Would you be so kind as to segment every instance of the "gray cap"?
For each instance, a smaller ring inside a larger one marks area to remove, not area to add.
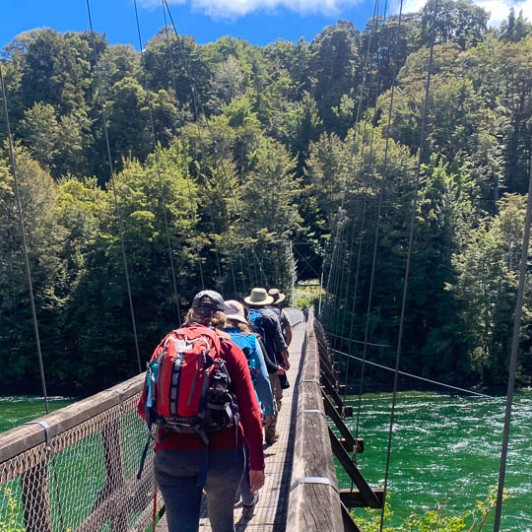
[[[224,311],[225,307],[224,302],[222,295],[215,291],[211,290],[204,290],[198,293],[197,293],[193,300],[192,305],[193,308],[197,308],[204,307],[209,308],[216,311]]]

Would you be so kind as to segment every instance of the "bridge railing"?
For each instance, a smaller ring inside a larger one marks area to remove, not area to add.
[[[141,480],[136,478],[142,452],[147,439],[147,432],[140,417],[136,414],[136,403],[143,387],[144,375],[139,375],[112,388],[0,435],[0,530],[19,532],[24,530],[44,532],[63,531],[91,531],[102,530],[123,531],[130,530],[145,531],[151,522],[153,506],[154,482],[151,462],[153,457],[150,452]]]
[[[298,532],[308,532],[325,530],[335,532],[344,532],[344,525],[340,497],[329,433],[329,428],[322,398],[320,367],[320,348],[316,334],[316,322],[312,311],[307,322],[302,367],[296,386],[297,408],[296,412],[295,441],[292,475],[289,499],[287,530]]]

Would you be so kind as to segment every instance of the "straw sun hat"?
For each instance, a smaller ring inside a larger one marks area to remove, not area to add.
[[[277,305],[283,302],[286,298],[285,294],[280,292],[278,289],[270,289],[268,292],[269,295],[273,297],[274,301],[274,304]]]
[[[274,298],[268,294],[265,288],[253,288],[251,292],[249,297],[243,298],[246,304],[253,307],[270,305],[274,302]]]

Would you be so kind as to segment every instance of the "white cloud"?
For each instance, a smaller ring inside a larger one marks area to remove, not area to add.
[[[516,15],[522,10],[525,17],[532,22],[532,0],[524,0],[520,1],[508,0],[474,0],[474,3],[487,11],[490,15],[489,26],[499,26],[503,21],[507,19],[510,9],[514,8]],[[420,10],[425,4],[427,0],[404,0],[404,12],[409,13]],[[396,11],[399,9],[399,0],[394,0],[397,6]]]
[[[491,14],[490,23],[491,26],[497,26],[507,19],[511,7],[514,8],[516,15],[522,10],[524,15],[528,20],[532,21],[532,0],[519,1],[503,0],[480,0],[475,3],[486,10]]]
[[[259,12],[274,13],[280,8],[284,8],[302,15],[316,13],[332,16],[340,15],[342,8],[352,7],[364,2],[368,2],[372,0],[167,0],[171,4],[189,4],[192,10],[202,12],[209,16],[219,19],[235,19],[249,14]],[[487,10],[491,14],[490,26],[497,26],[507,18],[510,8],[513,7],[517,15],[522,9],[524,16],[532,22],[532,0],[474,0],[475,4]],[[422,8],[426,0],[404,0],[404,12],[413,12]],[[145,7],[160,6],[160,0],[141,0]],[[398,11],[399,0],[393,0],[391,5],[396,4]]]

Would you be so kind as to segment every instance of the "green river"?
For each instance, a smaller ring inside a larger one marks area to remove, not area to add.
[[[390,500],[395,519],[400,522],[414,510],[418,513],[441,506],[450,512],[462,513],[476,507],[477,501],[486,499],[490,490],[497,486],[505,403],[505,398],[489,399],[440,395],[435,393],[402,392],[398,396],[394,428],[389,480]],[[514,403],[505,488],[510,491],[510,498],[504,502],[502,528],[506,531],[532,531],[532,390],[517,393]],[[388,438],[391,394],[365,394],[362,400],[359,435],[365,439],[365,451],[357,460],[366,479],[373,485],[383,485]],[[354,408],[354,415],[347,423],[355,433],[358,398],[350,397],[350,403]],[[338,467],[340,487],[350,488],[350,480]],[[493,514],[486,523],[485,530],[493,529]]]
[[[424,392],[401,392],[398,397],[390,473],[391,506],[398,523],[413,511],[420,512],[442,506],[451,512],[461,513],[475,507],[478,500],[484,500],[497,483],[505,398],[490,399],[450,396]],[[522,391],[515,397],[506,484],[511,496],[504,504],[503,531],[532,531],[532,444],[532,391]],[[362,404],[359,437],[365,438],[365,453],[359,457],[359,465],[370,484],[382,485],[384,475],[391,394],[364,394]],[[44,413],[42,403],[37,397],[0,397],[0,432],[36,418]],[[73,402],[67,398],[55,397],[50,402],[52,411]],[[352,396],[349,403],[354,406],[355,416],[347,421],[355,432],[358,398]],[[350,487],[349,479],[338,468],[341,487]],[[489,520],[485,530],[493,528]]]

